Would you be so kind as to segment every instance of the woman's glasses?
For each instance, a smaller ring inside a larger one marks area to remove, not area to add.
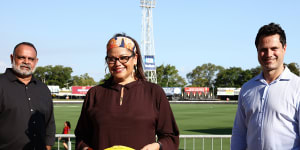
[[[117,62],[115,61],[118,61],[123,64],[128,62],[131,57],[136,56],[133,54],[130,56],[122,56],[118,58],[114,57],[108,57],[107,55],[105,59],[108,64],[113,64]]]

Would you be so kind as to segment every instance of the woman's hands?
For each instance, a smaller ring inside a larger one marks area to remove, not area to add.
[[[155,142],[156,143],[149,144],[143,147],[141,150],[159,150],[160,148],[160,147],[159,143]]]

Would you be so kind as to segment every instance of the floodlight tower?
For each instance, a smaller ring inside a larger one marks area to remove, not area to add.
[[[155,62],[155,53],[154,42],[153,29],[153,25],[152,8],[156,7],[155,6],[155,0],[140,0],[140,6],[142,9],[142,33],[141,44],[141,48],[143,52],[144,66],[145,75],[148,81],[152,82],[153,83],[157,83],[156,69]]]

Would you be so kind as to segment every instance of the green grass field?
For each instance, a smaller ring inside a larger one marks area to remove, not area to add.
[[[171,104],[172,109],[181,134],[182,135],[209,135],[213,134],[218,135],[223,135],[231,134],[234,118],[237,106],[236,104]],[[56,129],[58,134],[62,133],[63,126],[65,121],[67,120],[71,122],[71,133],[74,133],[74,129],[80,114],[81,108],[81,104],[55,104],[54,109],[56,125]],[[205,141],[204,149],[211,149],[211,145],[216,149],[220,149],[220,139],[214,139],[214,144],[212,145],[210,140]],[[202,139],[196,139],[196,149],[202,149]],[[223,140],[223,149],[229,149],[229,140]],[[186,140],[187,145],[186,149],[192,149],[192,139],[188,139],[190,140]],[[180,149],[183,149],[183,145],[184,141],[182,139],[180,142]],[[57,150],[57,145],[52,148]]]

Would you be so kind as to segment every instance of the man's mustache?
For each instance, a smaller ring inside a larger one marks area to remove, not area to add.
[[[28,64],[21,64],[20,67],[26,67],[30,69],[31,71],[31,66]]]

